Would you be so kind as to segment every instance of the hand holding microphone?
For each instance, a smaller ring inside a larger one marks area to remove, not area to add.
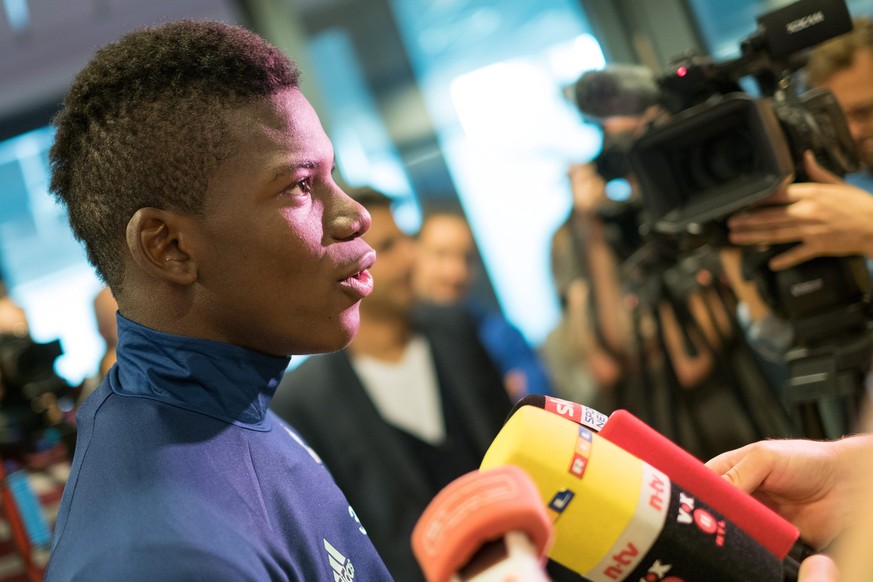
[[[861,477],[869,464],[869,455],[873,453],[873,440],[868,434],[830,442],[805,440],[785,440],[763,441],[721,454],[708,462],[707,466],[736,487],[753,495],[781,515],[788,517],[816,547],[825,547],[844,529],[853,522],[859,506],[859,497],[869,486],[869,482]]]
[[[799,573],[798,582],[839,582],[839,574],[836,565],[830,557],[820,554],[816,554],[806,559],[801,565]]]
[[[754,495],[799,526],[804,535],[818,547],[826,546],[838,565],[842,580],[867,580],[873,571],[873,557],[868,548],[873,529],[873,508],[869,496],[869,487],[873,474],[873,434],[865,433],[833,441],[791,440],[762,441],[715,457],[706,464],[739,488]],[[823,556],[814,556],[802,564],[800,582],[837,581],[836,567]]]

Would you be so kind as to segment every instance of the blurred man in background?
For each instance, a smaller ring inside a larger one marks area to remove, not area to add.
[[[464,304],[476,321],[480,340],[503,375],[506,390],[513,401],[529,394],[552,394],[551,382],[537,355],[519,330],[500,313],[475,302],[470,295],[477,273],[475,240],[466,218],[460,213],[447,210],[438,210],[426,214],[417,237],[417,252],[413,280],[415,293],[420,299],[437,304]]]
[[[0,278],[0,333],[5,334],[11,334],[20,337],[24,336],[28,334],[29,327],[26,315],[23,309],[9,296],[5,283]]]

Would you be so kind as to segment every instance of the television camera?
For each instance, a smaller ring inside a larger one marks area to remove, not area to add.
[[[609,221],[619,215],[627,239],[645,233],[641,246],[625,258],[629,268],[651,287],[651,270],[663,274],[687,257],[704,254],[700,249],[727,246],[727,218],[739,211],[766,203],[769,196],[793,181],[808,181],[803,164],[804,152],[811,151],[820,165],[840,177],[858,168],[855,147],[840,107],[833,95],[824,89],[800,90],[799,74],[809,48],[852,29],[852,20],[844,3],[827,0],[802,0],[757,17],[758,29],[740,43],[740,57],[722,63],[691,52],[672,63],[660,77],[647,79],[638,67],[583,75],[575,86],[576,101],[582,113],[599,117],[621,114],[642,116],[644,111],[658,111],[632,139],[607,139],[595,165],[607,180],[625,171],[637,181],[641,200],[603,218]],[[788,247],[780,244],[769,248],[743,250],[742,270],[775,314],[791,324],[794,342],[786,354],[787,380],[781,395],[804,436],[825,438],[845,435],[856,418],[873,347],[870,337],[870,275],[863,257],[821,257],[777,273],[767,267],[768,260]],[[742,89],[745,81],[753,81],[755,95]],[[634,223],[637,233],[626,227]]]
[[[73,391],[67,382],[54,372],[54,362],[62,353],[60,342],[56,340],[45,343],[37,343],[28,335],[5,333],[0,335],[0,458],[5,461],[13,460],[20,465],[26,465],[29,455],[46,451],[63,442],[71,455],[74,444],[75,429],[67,414],[73,409]]]

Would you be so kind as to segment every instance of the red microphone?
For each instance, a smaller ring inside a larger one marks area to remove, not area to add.
[[[707,467],[698,459],[659,433],[625,410],[615,410],[598,434],[664,472],[675,482],[686,489],[695,493],[700,499],[716,508],[727,518],[781,559],[786,557],[799,539],[799,529],[753,497],[733,486]]]
[[[462,578],[469,582],[549,582],[543,568],[546,551],[553,538],[552,525],[536,486],[528,475],[518,467],[504,466],[498,468],[471,472],[453,481],[439,492],[426,508],[412,532],[412,548],[428,582],[448,582]]]

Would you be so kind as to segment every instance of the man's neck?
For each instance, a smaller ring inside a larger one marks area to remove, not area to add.
[[[384,361],[395,362],[401,360],[412,335],[409,320],[405,317],[366,317],[362,313],[361,324],[357,336],[349,347],[353,356],[365,356]]]

